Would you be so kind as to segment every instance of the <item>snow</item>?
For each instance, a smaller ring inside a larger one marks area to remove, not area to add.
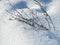
[[[23,26],[23,23],[22,24],[20,22],[17,22],[17,21],[11,21],[9,20],[10,14],[5,11],[5,9],[9,9],[10,7],[9,5],[6,5],[5,3],[2,2],[5,2],[5,0],[2,0],[0,1],[0,45],[60,45],[60,6],[59,5],[60,5],[59,1],[60,2],[60,0],[54,0],[49,5],[47,10],[48,14],[50,15],[53,21],[56,30],[48,30],[47,32],[46,30],[35,30],[35,29],[31,29],[31,28],[30,29],[24,29],[23,27],[26,27],[29,28],[28,26],[25,25]],[[19,1],[21,1],[21,0],[15,0],[13,1],[13,0],[11,0],[11,2],[12,4],[18,3]],[[40,8],[37,6],[35,7],[35,3],[34,6],[32,7],[32,9],[37,9]],[[27,2],[30,3],[30,0],[27,1],[27,0],[22,0]],[[26,10],[25,8],[24,10]],[[32,3],[32,0],[31,3]],[[31,4],[30,4],[31,5]],[[33,4],[32,4],[33,5]],[[6,6],[5,5],[6,5]],[[29,5],[28,6],[29,6]],[[8,6],[8,7],[7,6]],[[31,6],[30,6],[31,7]]]

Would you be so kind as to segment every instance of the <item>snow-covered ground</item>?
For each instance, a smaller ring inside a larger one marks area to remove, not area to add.
[[[53,0],[52,2],[50,2],[50,4],[48,4],[48,6],[47,6],[47,11],[49,15],[51,16],[52,19],[56,30],[48,30],[47,32],[46,30],[37,30],[36,32],[34,29],[24,29],[23,26],[20,22],[17,22],[17,21],[11,21],[9,20],[9,16],[11,15],[6,12],[5,9],[9,9],[11,7],[5,3],[4,3],[5,2],[5,0],[2,0],[0,1],[0,45],[60,45],[60,0]],[[23,1],[26,1],[26,3],[29,3],[27,4],[28,6],[35,10],[34,9],[38,7],[38,8],[40,8],[37,6],[37,7],[34,7],[35,5],[32,8],[30,3],[32,3],[32,0],[23,0]],[[14,6],[17,3],[22,0],[14,0],[15,1],[11,0],[11,2]],[[26,25],[25,27],[27,27]],[[29,4],[29,5],[28,4]],[[29,6],[30,5],[30,6]]]

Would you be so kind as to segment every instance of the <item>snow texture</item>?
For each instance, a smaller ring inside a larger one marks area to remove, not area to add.
[[[47,11],[48,13],[51,17],[53,21],[56,30],[36,30],[31,28],[30,29],[26,29],[22,27],[30,28],[28,26],[25,25],[23,25],[24,24],[16,21],[11,21],[9,20],[10,14],[5,11],[5,9],[8,9],[8,10],[13,10],[13,9],[11,9],[12,7],[11,6],[7,4],[8,2],[6,2],[6,0],[0,0],[0,45],[60,45],[60,0],[52,0],[52,1],[49,0],[48,1],[47,0],[43,0],[43,1],[41,0],[42,2],[41,3],[43,2],[43,5],[45,5],[45,1],[47,1],[46,3],[46,6],[47,6]],[[18,11],[21,5],[24,5],[22,3],[24,3],[26,5],[26,7],[22,6],[21,8],[23,8],[26,9],[27,6],[30,7],[31,9],[39,9],[39,6],[37,6],[35,7],[35,4],[33,4],[33,0],[15,0],[13,1],[13,0],[10,0],[11,1],[11,3],[13,6],[16,6],[17,4],[19,5],[19,4],[21,4],[20,6],[16,7],[16,9],[18,9]],[[24,1],[22,3],[19,3],[19,2]],[[42,17],[42,15],[40,15]],[[44,22],[43,24],[45,24]],[[50,1],[50,2],[49,2]],[[25,2],[25,3],[24,2]],[[32,4],[32,5],[31,5]],[[26,10],[27,11],[27,10]]]

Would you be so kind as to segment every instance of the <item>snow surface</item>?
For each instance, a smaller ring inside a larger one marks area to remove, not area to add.
[[[53,1],[49,3],[47,10],[48,13],[51,17],[52,19],[55,27],[57,29],[54,31],[53,30],[48,30],[47,32],[46,30],[37,30],[36,32],[35,29],[24,29],[23,27],[27,27],[28,28],[28,26],[23,26],[20,22],[17,22],[17,21],[10,21],[8,20],[10,15],[10,14],[9,14],[5,11],[5,9],[10,9],[12,7],[6,4],[5,0],[2,0],[0,1],[0,45],[60,45],[60,6],[59,5],[60,5],[60,0],[54,0]],[[30,3],[32,3],[32,0],[23,0],[23,1],[26,1],[26,2],[29,7],[32,7],[28,5],[31,5]],[[10,0],[13,5],[16,3],[17,3],[22,0],[14,0],[14,1],[13,0]],[[35,8],[39,8],[39,7],[34,7],[35,5],[32,8],[35,9]],[[5,3],[4,2],[5,2]],[[33,4],[32,4],[33,5]]]

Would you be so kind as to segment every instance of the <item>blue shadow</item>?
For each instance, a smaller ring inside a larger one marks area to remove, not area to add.
[[[20,1],[22,2],[19,2],[16,4],[12,6],[16,8],[16,9],[20,9],[27,8],[27,5],[25,1]]]
[[[42,3],[44,4],[48,4],[53,1],[51,0],[38,0]]]

